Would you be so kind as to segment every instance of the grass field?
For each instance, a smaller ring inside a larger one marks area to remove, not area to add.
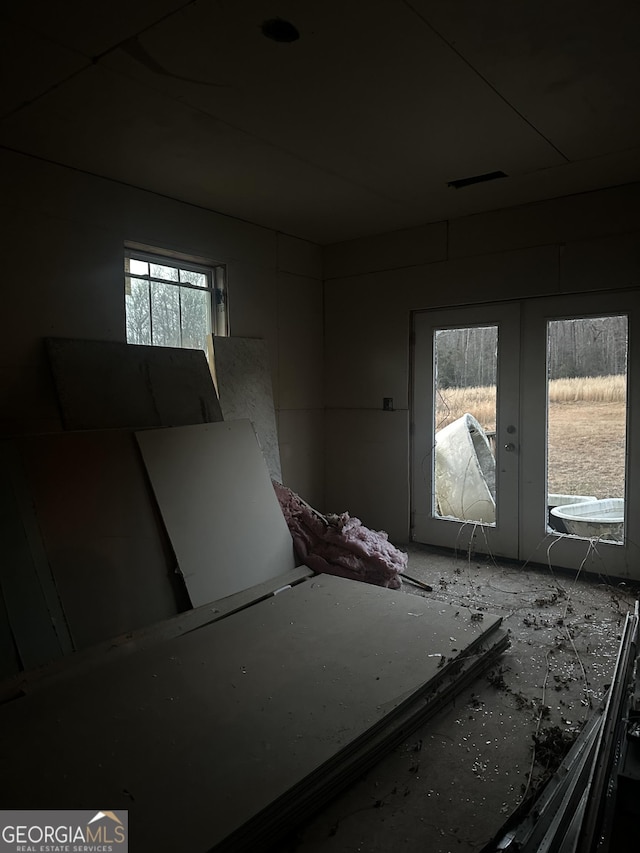
[[[626,385],[624,376],[552,380],[549,390],[549,429],[548,450],[549,458],[548,489],[549,493],[594,495],[599,498],[622,497],[624,493],[625,435],[626,423]],[[437,411],[437,429],[442,428],[466,412],[472,413],[487,431],[495,430],[495,386],[481,388],[450,388],[440,390]]]

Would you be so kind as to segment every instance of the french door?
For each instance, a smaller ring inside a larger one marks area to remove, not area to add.
[[[640,578],[640,442],[634,438],[634,425],[640,421],[640,349],[634,341],[634,320],[640,309],[637,290],[518,301],[418,312],[413,317],[412,414],[412,538],[419,542],[622,577]]]

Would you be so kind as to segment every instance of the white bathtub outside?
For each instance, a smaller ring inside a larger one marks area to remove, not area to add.
[[[623,537],[624,517],[624,498],[610,498],[558,506],[551,509],[551,514],[555,517],[561,519],[569,533],[588,538],[597,538],[616,541],[622,541]]]

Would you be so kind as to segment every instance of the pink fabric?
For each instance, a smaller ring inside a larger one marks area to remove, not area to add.
[[[408,557],[389,542],[387,534],[383,531],[375,532],[363,526],[360,520],[345,513],[326,519],[310,507],[288,488],[274,481],[273,485],[292,536],[296,553],[300,561],[315,571],[336,575],[398,590],[401,585],[399,575],[406,568]]]

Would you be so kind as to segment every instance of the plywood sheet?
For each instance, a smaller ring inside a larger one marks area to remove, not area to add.
[[[169,429],[143,431],[136,433],[158,503],[194,608],[247,588],[294,567],[293,544],[273,488],[269,474],[252,425],[247,419]]]
[[[501,621],[485,613],[483,621],[473,621],[469,612],[458,613],[446,604],[322,574],[226,619],[101,668],[0,708],[0,751],[6,771],[0,777],[0,795],[5,808],[86,807],[101,801],[136,811],[131,830],[133,847],[163,851],[211,849],[287,793],[293,796],[362,742],[369,732],[376,739],[385,720],[403,713],[411,702],[427,695],[437,681],[446,678],[463,652],[475,649]],[[443,656],[452,662],[441,666]]]
[[[28,436],[13,440],[21,461],[46,555],[60,598],[75,648],[80,649],[171,616],[189,605],[183,585],[175,573],[176,561],[160,518],[133,433],[129,431],[112,430]]]
[[[217,387],[224,420],[248,419],[253,422],[272,478],[282,483],[280,455],[267,346],[265,340],[248,338],[213,336],[213,354]]]
[[[64,424],[69,430],[170,426],[219,421],[222,415],[205,354],[199,350],[132,345],[118,342],[57,338],[48,338],[46,342]]]

